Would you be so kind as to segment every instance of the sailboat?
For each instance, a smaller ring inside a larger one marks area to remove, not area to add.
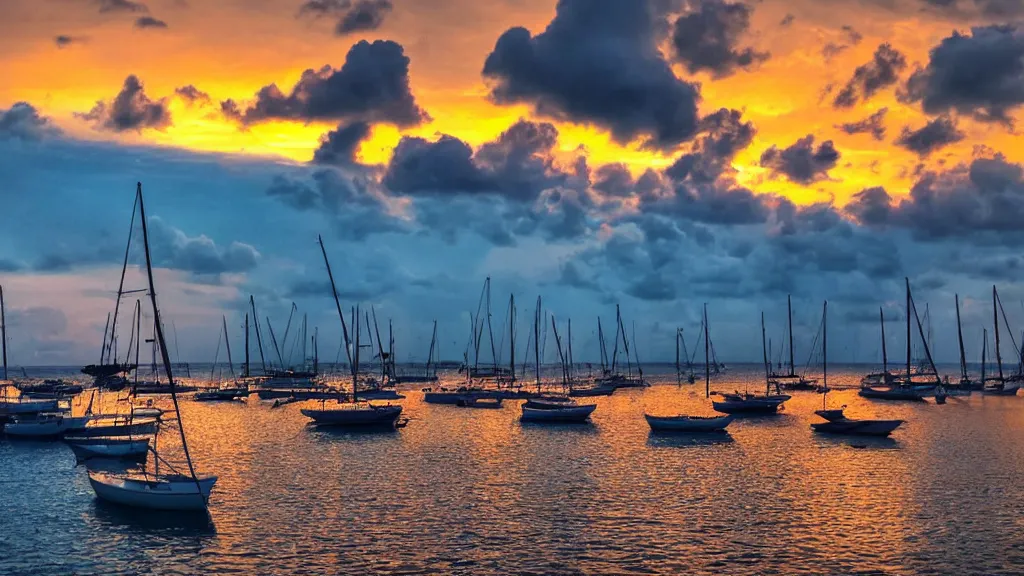
[[[695,384],[696,380],[696,376],[693,371],[693,366],[686,346],[684,334],[682,328],[677,328],[676,333],[676,354],[675,367],[676,371],[677,385],[682,385],[684,380],[689,384]],[[680,359],[685,359],[686,374],[684,378],[683,364]]]
[[[597,404],[581,404],[569,395],[532,398],[523,403],[521,421],[525,422],[556,423],[582,423],[587,421],[596,408]],[[554,316],[552,316],[552,326],[562,370],[562,383],[564,391],[571,391],[572,382],[570,368],[563,351],[560,338]],[[537,389],[541,390],[540,369],[540,363],[539,326],[541,319],[540,297],[534,319],[534,341],[535,377]]]
[[[0,349],[2,349],[2,358],[3,378],[0,382],[0,424],[11,417],[37,414],[41,412],[56,410],[58,406],[58,399],[31,399],[24,397],[9,378],[8,371],[7,337],[3,293],[2,285],[0,288]]]
[[[973,390],[982,388],[982,382],[971,379],[968,373],[964,343],[962,331],[959,301],[958,293],[955,298],[959,352],[960,370],[960,380],[955,384],[950,384],[948,376],[944,380],[944,388],[947,394],[951,396],[969,396]]]
[[[360,339],[360,325],[358,308],[352,309],[352,322],[354,329],[354,346],[350,346],[348,326],[345,321],[329,261],[321,237],[317,236],[319,242],[332,288],[332,293],[342,326],[346,352],[351,370],[352,384],[352,392],[351,401],[338,397],[336,406],[326,407],[326,400],[322,400],[319,408],[304,408],[300,410],[303,415],[311,419],[315,425],[341,427],[382,427],[395,428],[402,411],[402,405],[378,405],[365,401],[359,403],[358,394]]]
[[[660,416],[644,413],[645,419],[653,431],[666,432],[724,432],[727,427],[734,419],[733,415],[711,416],[702,416],[682,415]],[[710,397],[711,356],[708,336],[707,311],[705,303],[703,315],[705,350],[705,399]]]
[[[766,390],[763,396],[747,392],[741,393],[737,391],[733,393],[715,393],[722,397],[722,401],[713,401],[713,407],[717,411],[729,414],[775,414],[791,396],[783,394],[771,394],[772,383],[770,377],[770,371],[765,330],[764,315],[762,311],[761,321],[762,327],[762,336]]]
[[[616,328],[615,343],[610,367],[595,381],[595,385],[602,386],[609,386],[617,388],[629,388],[646,387],[650,385],[643,377],[643,371],[641,365],[637,361],[637,376],[633,375],[629,341],[621,316],[620,306],[616,303]],[[626,358],[627,371],[625,374],[615,369],[618,367],[617,360],[620,338],[622,343]]]
[[[882,325],[883,372],[879,381],[868,377],[863,380],[859,395],[866,398],[888,400],[923,401],[926,396],[935,396],[938,402],[940,397],[944,400],[944,394],[940,389],[940,382],[921,323],[914,305],[908,277],[906,280],[906,336],[907,340],[906,355],[906,371],[903,375],[890,374],[888,370],[884,331],[884,318],[880,317]],[[926,370],[915,370],[912,366],[912,335],[911,318],[916,318],[917,327],[925,353],[928,367]],[[919,382],[923,378],[927,378],[926,382]]]
[[[789,358],[788,373],[780,374],[773,371],[769,376],[769,383],[774,386],[777,390],[814,390],[817,386],[816,380],[806,378],[795,371],[795,365],[793,339],[791,296],[787,296],[788,328]]]
[[[136,190],[136,201],[141,220],[149,293],[156,325],[156,337],[159,343],[164,370],[169,384],[170,394],[180,435],[181,447],[187,466],[187,474],[179,470],[161,457],[157,451],[155,435],[151,449],[154,454],[155,467],[153,472],[144,471],[140,473],[116,473],[89,471],[89,480],[98,498],[126,506],[151,509],[206,511],[211,492],[217,481],[217,476],[199,476],[196,472],[191,456],[177,398],[177,392],[157,303],[149,244],[148,231],[143,199],[141,182]],[[171,471],[160,471],[161,464]]]
[[[817,432],[835,434],[877,436],[888,436],[905,421],[899,420],[879,420],[851,419],[844,415],[845,406],[838,409],[828,409],[827,404],[828,385],[827,358],[827,301],[823,303],[822,324],[822,354],[823,364],[822,409],[815,412],[815,414],[827,421],[822,423],[812,423],[811,428]]]
[[[409,383],[422,383],[435,382],[438,380],[437,369],[437,362],[439,355],[439,348],[437,345],[437,321],[434,319],[432,333],[425,370],[423,374],[398,374],[396,368],[392,341],[392,348],[391,355],[392,365],[391,372],[393,380],[395,384]]]
[[[243,400],[250,395],[250,391],[246,385],[238,382],[234,377],[234,373],[233,362],[231,356],[230,341],[226,321],[226,317],[222,316],[223,332],[223,336],[226,348],[228,359],[229,372],[233,381],[221,383],[218,387],[198,391],[194,396],[194,400],[202,402],[209,401],[226,401]],[[216,356],[213,369],[216,370]]]
[[[1015,396],[1020,386],[1021,378],[1017,375],[1008,377],[1004,375],[1001,352],[999,324],[999,312],[1003,309],[995,285],[992,290],[993,298],[993,312],[995,347],[995,353],[998,371],[997,375],[989,378],[983,378],[983,395]],[[1006,323],[1005,311],[1003,311],[1003,318]],[[1014,335],[1010,331],[1011,341]],[[1007,330],[1010,326],[1006,322]]]

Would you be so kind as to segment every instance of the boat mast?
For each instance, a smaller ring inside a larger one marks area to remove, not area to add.
[[[358,392],[357,380],[359,367],[360,345],[360,328],[358,304],[353,310],[353,320],[355,336],[354,356],[352,370],[353,396],[352,394],[353,403],[357,402],[357,390]]]
[[[540,366],[540,346],[539,342],[540,338],[539,333],[539,326],[541,318],[541,297],[538,295],[534,321],[534,345],[535,367],[535,376],[538,394],[541,392]]]
[[[267,316],[266,321],[271,338],[271,340],[279,360],[279,369],[284,372],[285,368],[279,346],[274,332],[272,326],[269,316]]]
[[[281,344],[287,351],[287,340],[294,314],[297,310],[297,305],[293,302],[291,306],[289,315],[285,330]],[[287,369],[279,349],[277,351],[282,370]],[[290,356],[289,360],[291,360]]]
[[[2,286],[0,286],[0,348],[2,348],[3,378],[5,382],[8,380],[8,367],[7,348],[6,327],[4,303]]]
[[[111,317],[111,314],[108,312],[104,331],[103,342],[101,346],[101,356],[99,364],[101,367],[104,363],[104,361],[106,350],[107,337],[109,329]],[[5,381],[6,379],[6,371],[5,373]]]
[[[983,329],[983,341],[981,361],[981,381],[982,387],[984,387],[985,379],[986,362],[987,342],[987,329]]]
[[[510,294],[510,324],[509,328],[510,344],[510,373],[511,379],[509,383],[510,387],[516,380],[515,371],[515,339],[516,311],[514,299],[514,294]]]
[[[150,297],[154,312],[154,318],[156,337],[158,341],[162,359],[170,390],[171,397],[175,410],[183,451],[192,479],[196,482],[197,488],[202,493],[190,454],[187,443],[180,411],[176,394],[176,387],[172,372],[168,349],[166,345],[157,304],[148,236],[148,228],[145,214],[141,183],[137,183],[137,203],[142,225],[144,249],[146,263]]]
[[[571,389],[574,376],[574,364],[572,350],[571,320],[572,318],[567,318],[567,354],[568,366],[567,370]]]
[[[617,359],[619,344],[619,339],[621,328],[621,323],[617,322],[616,324],[615,341],[612,358],[611,367],[611,371],[615,374],[617,363]],[[619,316],[619,306],[620,305],[616,304],[616,313],[617,319]]]
[[[351,367],[353,361],[351,352],[349,348],[350,343],[348,330],[338,296],[329,261],[322,241],[322,237],[318,235],[318,239],[324,259],[332,289],[332,293],[343,329],[343,335],[345,342],[346,353],[348,361]],[[355,382],[355,367],[352,365],[353,382]]]
[[[556,343],[556,347],[558,352],[562,370],[563,382],[563,389],[569,387],[571,392],[571,384],[568,377],[568,373],[566,369],[566,362],[563,353],[559,334],[558,334],[556,322],[554,315],[551,316],[551,321]]]
[[[709,361],[710,357],[709,350],[709,333],[707,311],[707,304],[705,303],[703,307],[703,316],[705,351],[705,373],[706,395],[706,399],[709,398],[710,390],[710,370]]]
[[[788,324],[789,352],[789,361],[790,367],[789,376],[795,376],[795,366],[793,342],[792,310],[791,307],[791,295],[787,295]]]
[[[225,344],[228,358],[229,366],[229,372],[234,380],[233,363],[230,347],[230,340],[226,322],[226,316],[222,315],[222,320],[224,332]]]
[[[761,314],[762,333],[763,355],[763,363],[765,372],[766,384],[766,397],[770,392],[770,380],[768,358],[767,352],[766,335],[764,315],[763,310]]]
[[[966,381],[968,377],[963,338],[961,324],[961,320],[958,294],[955,295],[958,338],[960,361],[962,379]]]
[[[999,380],[1002,383],[1004,379],[1001,360],[1000,341],[998,323],[998,315],[997,294],[995,285],[993,285],[993,317],[994,325],[995,347],[995,354],[997,361]]]
[[[250,378],[250,361],[249,338],[249,315],[247,311],[245,318],[245,361],[243,378]]]
[[[883,365],[883,384],[888,383],[888,371],[887,354],[885,333],[884,326],[884,315],[882,307],[879,306],[881,334],[882,353]]]
[[[139,373],[138,367],[140,358],[141,330],[141,301],[137,298],[136,305],[136,324],[135,329],[136,333],[135,348],[135,359],[136,369],[134,372],[133,386],[131,392],[131,396],[136,397]],[[131,411],[129,415],[130,419],[132,416]]]
[[[426,367],[426,376],[429,378],[431,374],[430,369],[433,360],[435,348],[437,327],[437,321],[433,320],[433,326],[432,337],[428,353],[428,357]]]
[[[312,342],[313,348],[313,374],[317,376],[319,368],[318,359],[318,327],[314,327],[314,333]]]
[[[605,339],[603,333],[600,316],[597,317],[598,324],[598,333],[600,357],[602,372],[602,377],[608,373],[608,359]]]
[[[906,285],[906,368],[907,386],[911,385],[911,358],[912,352],[911,329],[911,299],[909,283],[909,279],[905,277]]]
[[[621,330],[624,351],[626,356],[627,366],[627,377],[632,378],[632,363],[629,350],[629,344],[626,331],[624,327],[619,309],[619,305],[617,305],[617,320]]]
[[[941,384],[941,382],[934,362],[930,351],[930,347],[925,334],[920,317],[917,315],[916,306],[911,298],[911,305],[913,309],[915,319],[919,334],[922,341],[926,359],[937,384]],[[909,280],[907,277],[906,281],[909,295]]]
[[[681,385],[681,378],[680,355],[680,343],[681,329],[677,328],[676,334],[675,349],[675,364],[677,380],[677,385]]]
[[[255,307],[254,298],[251,294],[250,297],[250,303],[258,347],[263,373],[266,374],[267,371],[264,353],[257,312]]]
[[[827,408],[827,404],[826,401],[828,389],[827,376],[827,299],[823,305],[822,328],[822,332],[823,336],[822,341],[823,371],[823,410]]]
[[[114,344],[120,301],[124,293],[124,283],[134,227],[135,216],[141,200],[141,183],[138,183],[136,200],[133,206],[132,218],[130,223],[128,240],[125,251],[119,286],[111,325],[109,345],[105,342],[106,347],[101,357],[101,366],[105,358],[109,359],[110,355],[110,351]],[[116,353],[114,361],[116,364]],[[144,227],[146,223],[143,221]]]
[[[385,354],[382,342],[380,335],[379,328],[375,312],[375,307],[371,305],[371,310],[373,318],[374,328],[376,336],[378,348],[378,355],[380,359],[381,376],[382,380],[381,382],[383,385],[383,380],[386,376],[387,372]]]
[[[492,359],[493,371],[496,375],[498,370],[496,351],[492,326],[491,301],[491,281],[489,275],[486,279],[486,320],[489,337],[490,346],[492,353]]]

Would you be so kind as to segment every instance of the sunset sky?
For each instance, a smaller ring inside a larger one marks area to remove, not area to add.
[[[674,329],[681,326],[695,343],[704,301],[719,356],[737,361],[760,359],[759,312],[766,311],[770,338],[782,337],[787,293],[793,296],[799,357],[808,355],[824,298],[830,302],[830,358],[868,362],[879,360],[878,306],[887,310],[890,356],[902,349],[903,277],[909,277],[921,312],[929,304],[939,360],[956,361],[954,294],[960,294],[969,358],[979,360],[982,326],[991,328],[991,285],[997,284],[1019,346],[1024,320],[1020,246],[1024,228],[1024,150],[1016,133],[1024,97],[1024,3],[1018,0],[493,0],[9,0],[0,9],[0,276],[6,298],[11,362],[19,366],[97,361],[106,315],[113,307],[136,181],[144,182],[162,312],[176,330],[183,359],[211,361],[223,313],[238,349],[249,294],[280,330],[293,300],[321,331],[322,355],[333,361],[341,335],[316,237],[323,234],[344,306],[361,304],[394,321],[400,360],[425,357],[432,321],[438,319],[443,358],[461,359],[484,277],[493,277],[494,326],[503,325],[510,291],[516,296],[522,342],[538,294],[560,322],[573,318],[576,358],[597,360],[596,316],[612,322],[616,302],[635,329],[642,361],[674,358]],[[1003,341],[1003,357],[1014,356],[1013,343]]]

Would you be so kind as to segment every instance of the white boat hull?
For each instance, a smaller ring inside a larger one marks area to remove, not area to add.
[[[596,409],[596,405],[592,404],[590,405],[565,406],[554,408],[532,408],[524,405],[522,409],[521,421],[528,422],[583,422],[587,420],[592,412]]]
[[[198,482],[186,477],[162,478],[150,479],[89,471],[89,480],[98,498],[110,502],[131,507],[148,509],[178,511],[197,511],[206,510],[209,496],[218,478],[214,477],[199,478]]]
[[[65,442],[69,445],[79,460],[84,460],[90,458],[131,458],[140,459],[148,454],[149,446],[149,440],[141,440],[118,438],[66,438]]]
[[[8,436],[24,438],[53,438],[61,436],[65,430],[62,420],[56,419],[55,420],[37,421],[32,420],[11,422],[4,425],[4,431]]]
[[[662,417],[645,414],[645,418],[653,431],[709,432],[715,432],[724,431],[733,420],[735,416],[729,415],[714,417],[674,416]]]
[[[987,388],[982,391],[984,395],[1011,396],[1015,396],[1020,386],[1019,384],[1007,384],[1000,388]]]
[[[53,411],[58,409],[58,400],[54,399],[38,400],[22,400],[15,399],[11,400],[0,400],[0,414],[12,416],[34,414],[42,412]]]

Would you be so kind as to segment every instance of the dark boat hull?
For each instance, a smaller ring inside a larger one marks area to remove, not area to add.
[[[830,434],[887,437],[902,424],[903,420],[858,420],[840,419],[819,423],[811,424],[812,429],[817,432]]]

